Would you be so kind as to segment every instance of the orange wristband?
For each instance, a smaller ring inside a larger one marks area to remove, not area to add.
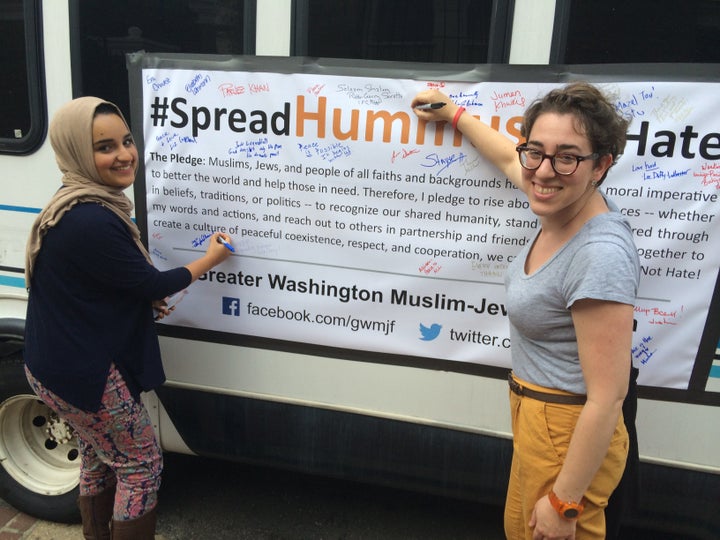
[[[457,129],[457,125],[461,115],[465,112],[465,108],[461,106],[460,106],[456,112],[452,121],[452,126],[453,130]]]
[[[549,501],[554,509],[564,518],[570,520],[577,519],[584,510],[584,502],[582,499],[579,503],[562,501],[557,497],[552,488],[548,494]]]

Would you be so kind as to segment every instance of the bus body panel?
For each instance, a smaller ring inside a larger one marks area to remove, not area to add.
[[[193,338],[163,335],[160,339],[168,381],[163,388],[144,397],[165,450],[255,462],[501,504],[511,449],[507,383],[500,377],[450,371],[210,342]],[[708,509],[708,502],[720,496],[720,435],[717,406],[652,399],[639,400],[637,421],[645,494],[635,519],[649,521],[663,519],[703,539],[720,529],[720,519]],[[25,242],[33,219],[59,186],[60,175],[48,140],[29,156],[0,155],[3,177],[0,204],[0,333],[5,341],[19,341],[18,324],[24,317],[26,298],[23,275]],[[46,0],[42,2],[44,34],[43,45],[48,117],[73,97],[69,0]],[[545,64],[549,57],[555,1],[517,0],[515,5],[510,62],[514,64]],[[292,6],[290,0],[263,1],[258,3],[256,55],[284,56],[290,53]],[[662,491],[671,481],[676,492],[675,506],[652,496]],[[720,391],[715,378],[707,390]]]

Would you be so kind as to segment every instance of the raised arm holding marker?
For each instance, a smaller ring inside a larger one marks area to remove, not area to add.
[[[432,103],[422,104],[415,107],[416,109],[421,110],[435,109],[439,109],[445,106],[447,104],[443,102],[436,102]]]

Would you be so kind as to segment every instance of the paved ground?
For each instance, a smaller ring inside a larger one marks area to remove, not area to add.
[[[486,506],[397,490],[363,485],[252,466],[186,456],[165,454],[165,470],[158,511],[158,538],[169,540],[365,540],[504,540],[502,529],[502,508]],[[0,540],[81,540],[81,526],[44,522],[20,513],[0,499]],[[622,536],[622,540],[692,540],[687,537],[658,532],[629,529]]]
[[[499,540],[503,538],[499,526],[501,508],[484,509],[476,505],[401,491],[308,476],[290,472],[192,457],[166,454],[164,475],[158,511],[158,534],[166,540],[310,540],[478,540]],[[0,499],[0,540],[78,540],[82,538],[81,527],[40,521],[18,512]]]
[[[0,499],[0,540],[78,540],[82,538],[81,525],[70,525],[46,522],[19,512]],[[155,536],[159,539],[163,537]]]
[[[22,513],[11,507],[4,501],[0,498],[0,540],[77,540],[82,537],[80,525],[67,525],[44,522]]]

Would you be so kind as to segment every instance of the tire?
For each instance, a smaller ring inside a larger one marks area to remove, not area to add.
[[[21,512],[45,520],[66,523],[78,523],[80,519],[77,503],[80,465],[80,457],[76,438],[70,427],[58,418],[56,414],[35,396],[25,377],[20,343],[2,342],[0,346],[0,476],[0,497]]]

